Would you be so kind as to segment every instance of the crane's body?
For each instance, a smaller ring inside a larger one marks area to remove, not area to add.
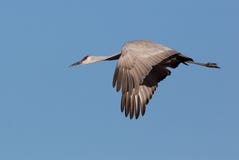
[[[127,42],[123,47],[121,51],[113,55],[109,56],[86,56],[81,60],[71,65],[72,66],[83,64],[89,64],[101,61],[114,60],[118,60],[113,79],[113,87],[116,87],[116,91],[122,91],[121,104],[121,111],[124,111],[126,118],[129,114],[131,120],[135,116],[136,120],[139,116],[141,112],[142,117],[145,113],[146,105],[152,97],[153,94],[156,89],[159,82],[167,77],[171,72],[167,67],[175,68],[181,63],[185,64],[190,63],[212,68],[219,68],[216,63],[201,63],[193,61],[193,59],[186,56],[182,54],[177,51],[157,43],[150,41],[138,40],[140,41],[135,41]]]

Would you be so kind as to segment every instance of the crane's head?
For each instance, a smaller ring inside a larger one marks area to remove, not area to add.
[[[87,64],[92,63],[91,60],[91,56],[88,55],[83,58],[83,59],[72,64],[69,66],[74,66],[82,64]]]

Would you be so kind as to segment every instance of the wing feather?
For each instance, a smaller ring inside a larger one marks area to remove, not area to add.
[[[135,97],[135,102],[134,106],[135,110],[135,118],[137,119],[138,118],[140,113],[139,104],[139,96],[138,95],[134,95]]]
[[[166,67],[161,64],[165,59],[168,59],[172,56],[178,54],[176,51],[166,47],[159,44],[148,41],[134,41],[125,44],[122,49],[120,58],[116,67],[113,80],[113,87],[116,87],[116,91],[122,90],[121,107],[121,111],[124,111],[126,118],[130,113],[130,118],[138,118],[141,111],[141,115],[144,115],[146,109],[146,105],[152,97],[153,94],[157,87],[158,82],[164,79],[170,72]]]
[[[130,118],[131,120],[134,116],[134,110],[135,106],[134,108],[135,98],[134,100],[135,96],[136,95],[131,94],[130,97]]]

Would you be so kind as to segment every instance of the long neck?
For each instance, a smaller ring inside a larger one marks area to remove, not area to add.
[[[121,54],[121,52],[118,53],[113,55],[107,56],[90,56],[90,62],[93,63],[101,61],[106,61],[119,59],[119,58]]]
[[[104,60],[116,60],[120,58],[121,54],[121,52],[119,52],[115,54],[110,56],[106,56],[109,57]]]

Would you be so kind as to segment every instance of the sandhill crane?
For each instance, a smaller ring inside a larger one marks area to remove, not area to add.
[[[177,51],[157,43],[150,41],[139,40],[135,41],[128,42],[123,46],[121,51],[116,54],[108,56],[86,56],[81,60],[69,66],[74,66],[82,64],[89,64],[101,61],[115,60],[119,59],[114,73],[113,80],[113,87],[116,87],[116,91],[122,91],[121,104],[121,112],[125,112],[127,118],[128,114],[131,120],[135,115],[136,120],[141,113],[142,117],[145,114],[146,106],[154,93],[157,87],[158,83],[167,77],[171,73],[168,67],[175,68],[181,63],[188,65],[187,63],[195,64],[207,67],[214,68],[221,68],[215,63],[202,63],[196,62],[192,59],[182,54]]]

